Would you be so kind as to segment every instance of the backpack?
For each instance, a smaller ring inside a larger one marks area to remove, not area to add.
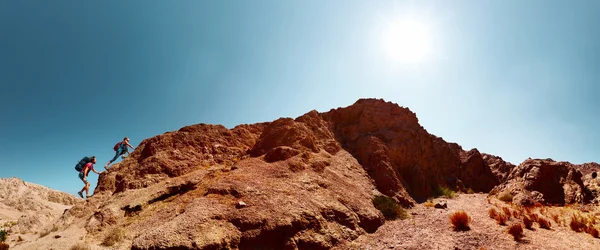
[[[114,151],[117,151],[122,143],[123,142],[119,142],[113,147]]]
[[[79,172],[81,172],[82,171],[84,166],[88,163],[91,162],[91,158],[90,158],[86,156],[82,158],[75,167],[75,170]]]

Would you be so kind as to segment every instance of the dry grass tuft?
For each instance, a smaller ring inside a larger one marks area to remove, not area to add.
[[[560,225],[560,218],[559,214],[553,213],[552,212],[551,216],[553,220],[553,222],[554,220],[556,224],[557,222],[557,225]]]
[[[490,218],[494,218],[498,215],[498,211],[496,209],[492,208],[491,207],[488,211],[488,214]]]
[[[533,220],[531,221],[536,221],[536,223],[539,217],[537,213],[531,213],[530,215],[529,213],[529,217]]]
[[[47,236],[48,235],[53,232],[56,232],[60,229],[55,225],[53,225],[53,227],[51,229],[44,231],[40,234],[40,238],[43,237]]]
[[[103,246],[112,246],[122,240],[125,234],[124,230],[122,228],[118,227],[117,227],[110,231],[105,238],[102,243]]]
[[[548,220],[542,217],[538,217],[537,219],[538,225],[539,223],[540,228],[549,229],[551,228],[551,222]]]
[[[532,229],[533,221],[526,215],[524,215],[523,218],[523,224],[525,227],[526,228],[531,230]]]
[[[599,238],[599,231],[593,226],[588,226],[587,230],[586,231],[587,233],[591,235],[595,238]]]
[[[512,214],[510,208],[506,207],[503,207],[502,209],[508,220],[509,219],[510,219]]]
[[[432,200],[429,200],[425,202],[424,205],[424,206],[429,207],[434,207],[435,205]]]
[[[91,249],[88,245],[81,243],[77,243],[79,244],[74,245],[69,249],[71,250],[91,250]]]
[[[456,231],[465,231],[470,230],[469,224],[471,220],[471,217],[464,211],[460,211],[453,213],[450,217],[450,221]]]
[[[515,223],[508,228],[507,232],[513,236],[515,241],[517,241],[521,240],[524,235],[523,233],[523,229],[520,223]]]
[[[516,218],[520,218],[522,214],[519,210],[513,210],[513,217]]]
[[[500,200],[505,202],[510,203],[513,201],[513,195],[509,192],[505,192],[501,194],[500,194],[498,198]]]
[[[506,225],[507,218],[506,215],[502,214],[498,214],[495,218],[498,224],[501,225]]]
[[[581,232],[586,231],[587,226],[586,225],[586,219],[580,215],[578,214],[574,214],[571,216],[571,220],[569,224],[569,225],[572,230],[576,232]]]

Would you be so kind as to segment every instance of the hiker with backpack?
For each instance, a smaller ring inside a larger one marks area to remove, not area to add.
[[[125,158],[124,154],[126,153],[130,153],[128,152],[128,148],[129,146],[132,150],[133,149],[135,148],[129,144],[129,139],[130,138],[126,137],[122,141],[116,144],[113,148],[116,153],[113,159],[112,159],[103,167],[108,170],[108,166],[112,163],[117,160],[119,156],[122,156],[122,158]]]
[[[86,194],[86,198],[89,198],[89,189],[90,183],[86,180],[89,173],[91,171],[97,174],[101,174],[94,169],[94,164],[96,163],[96,159],[94,155],[90,157],[85,157],[82,159],[80,161],[75,167],[76,170],[79,171],[79,178],[83,181],[85,185],[78,193],[81,198],[84,198],[82,194],[84,190]]]

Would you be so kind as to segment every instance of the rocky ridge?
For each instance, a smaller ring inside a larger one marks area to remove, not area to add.
[[[522,195],[537,202],[560,203],[587,202],[594,197],[575,165],[544,160],[529,160],[516,167],[496,156],[481,153],[476,149],[465,151],[460,146],[430,134],[419,124],[415,113],[396,104],[374,99],[361,99],[351,106],[320,113],[314,110],[295,119],[283,118],[271,122],[237,126],[231,129],[218,125],[201,124],[189,126],[144,140],[128,158],[101,174],[93,197],[65,212],[56,224],[61,229],[80,228],[86,231],[86,242],[97,245],[117,230],[125,229],[125,237],[111,248],[123,249],[327,249],[377,230],[384,222],[383,215],[372,205],[373,196],[382,194],[392,197],[407,208],[432,197],[440,187],[467,192]],[[33,243],[24,247],[38,246]]]

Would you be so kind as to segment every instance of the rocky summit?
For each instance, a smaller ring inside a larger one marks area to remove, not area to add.
[[[130,156],[101,174],[93,197],[83,202],[63,200],[72,206],[58,217],[54,223],[57,232],[62,232],[60,239],[41,238],[17,244],[17,249],[62,249],[81,241],[98,248],[136,249],[329,249],[354,240],[360,236],[376,232],[386,222],[382,212],[374,207],[373,198],[379,195],[391,197],[407,208],[425,201],[444,188],[465,192],[481,192],[496,195],[508,193],[524,201],[555,203],[589,202],[594,199],[598,185],[595,178],[595,165],[585,165],[586,178],[577,165],[549,160],[528,160],[518,166],[506,162],[499,157],[480,152],[476,149],[464,150],[459,145],[430,134],[419,124],[416,114],[396,104],[376,99],[361,99],[349,107],[334,109],[322,113],[311,111],[295,119],[283,118],[270,122],[237,126],[231,129],[218,125],[200,124],[189,126],[144,140]]]

